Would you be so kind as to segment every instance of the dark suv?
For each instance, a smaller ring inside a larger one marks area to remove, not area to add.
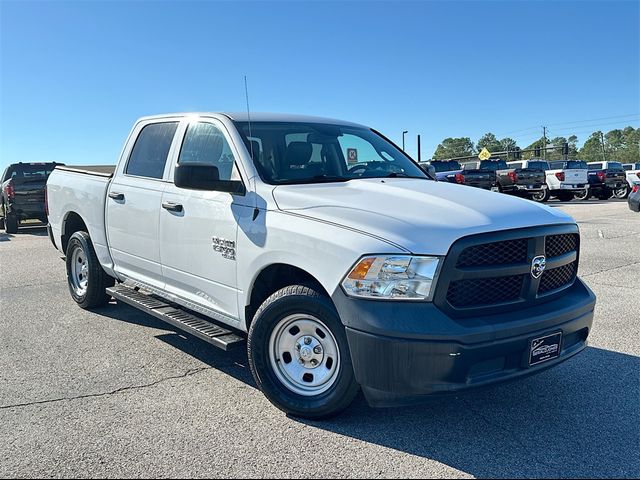
[[[6,168],[0,180],[0,228],[4,227],[7,233],[17,233],[21,221],[31,219],[37,219],[45,223],[47,222],[47,216],[45,202],[45,188],[48,177],[55,167],[60,164],[54,163],[18,163],[10,165]]]

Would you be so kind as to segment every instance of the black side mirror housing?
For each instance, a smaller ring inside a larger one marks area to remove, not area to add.
[[[177,187],[182,188],[195,190],[218,191],[239,195],[245,195],[246,189],[241,181],[235,180],[220,180],[219,175],[219,171],[216,166],[206,163],[186,163],[184,164],[179,164],[175,167],[174,174],[174,183]]]

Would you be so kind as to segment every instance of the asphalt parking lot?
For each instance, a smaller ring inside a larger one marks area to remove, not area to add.
[[[584,203],[549,203],[573,215],[583,232],[580,274],[599,298],[589,349],[560,366],[524,380],[464,395],[435,399],[425,406],[397,409],[371,410],[361,397],[342,415],[330,421],[312,422],[288,418],[272,406],[255,387],[242,350],[230,355],[175,331],[159,321],[125,305],[112,304],[93,313],[78,309],[68,294],[63,263],[42,228],[30,228],[12,236],[0,233],[0,477],[211,477],[459,477],[640,477],[640,217],[620,201],[592,201]]]

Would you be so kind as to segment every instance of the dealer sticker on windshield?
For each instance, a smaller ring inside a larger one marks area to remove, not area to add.
[[[532,339],[530,349],[529,365],[532,366],[557,358],[560,354],[561,348],[562,332],[559,332],[535,339]]]

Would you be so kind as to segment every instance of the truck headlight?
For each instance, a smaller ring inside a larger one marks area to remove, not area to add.
[[[417,300],[428,301],[432,300],[440,264],[441,257],[425,256],[387,255],[385,256],[366,256],[361,258],[343,280],[341,285],[347,295],[355,297],[374,299],[403,300]]]

